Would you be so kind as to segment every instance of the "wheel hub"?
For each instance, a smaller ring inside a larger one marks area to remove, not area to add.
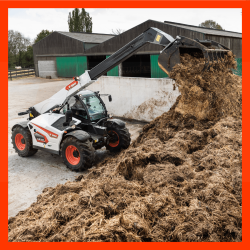
[[[119,139],[117,134],[113,132],[110,134],[110,142],[115,142],[119,140],[117,139]]]
[[[118,134],[114,131],[108,131],[108,133],[110,137],[109,142],[109,146],[113,147],[117,147],[119,144],[119,138]]]
[[[79,154],[78,150],[74,150],[73,152],[73,156],[77,158],[78,156],[79,158]]]
[[[80,161],[80,154],[78,150],[75,146],[71,145],[70,145],[66,148],[65,153],[65,155],[68,162],[72,165],[77,165]]]
[[[26,145],[25,142],[25,140],[22,134],[18,133],[17,135],[16,133],[15,139],[15,143],[18,150],[24,150]]]

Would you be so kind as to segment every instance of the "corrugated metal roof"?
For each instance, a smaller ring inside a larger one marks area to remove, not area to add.
[[[183,24],[166,21],[164,21],[164,23],[178,27],[194,31],[206,34],[222,36],[233,37],[242,38],[242,33],[240,33],[229,31],[215,29],[205,28],[197,26]]]
[[[90,33],[72,32],[67,32],[55,31],[61,34],[72,38],[83,42],[90,43],[101,43],[114,37],[116,35],[106,34],[100,34]]]

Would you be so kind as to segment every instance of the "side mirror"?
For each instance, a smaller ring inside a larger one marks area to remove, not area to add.
[[[67,110],[65,116],[66,120],[63,124],[63,126],[69,126],[69,125],[72,120],[73,112],[71,110]]]
[[[108,99],[109,97],[109,102],[112,102],[112,96],[110,94],[109,96]]]

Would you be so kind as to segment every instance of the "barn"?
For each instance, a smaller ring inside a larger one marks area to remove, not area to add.
[[[150,27],[155,27],[169,34],[174,38],[178,35],[185,36],[193,39],[197,38],[201,40],[210,39],[218,42],[230,48],[236,56],[237,63],[238,67],[235,73],[241,76],[242,72],[241,68],[242,62],[242,33],[233,32],[229,31],[212,29],[172,22],[167,21],[161,22],[153,20],[148,20],[126,31],[119,35],[92,34],[82,33],[56,32],[53,33],[39,42],[33,45],[35,66],[37,76],[46,77],[51,71],[51,77],[70,77],[79,75],[86,70],[90,70],[96,65],[108,57]],[[137,77],[150,78],[162,78],[169,77],[158,66],[158,59],[159,53],[162,47],[154,44],[148,44],[143,47],[134,55],[115,67],[107,73],[107,76]]]
[[[85,51],[97,45],[114,37],[116,35],[104,34],[91,33],[77,32],[65,32],[55,31],[48,36],[33,45],[33,54],[36,76],[43,77],[50,76],[51,78],[64,77],[70,77],[82,74],[86,69],[92,67],[92,61],[87,61],[85,54],[84,56]]]

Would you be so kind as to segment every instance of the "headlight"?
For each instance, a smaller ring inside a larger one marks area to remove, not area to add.
[[[35,117],[31,114],[33,113],[29,113],[30,118],[31,117]]]

